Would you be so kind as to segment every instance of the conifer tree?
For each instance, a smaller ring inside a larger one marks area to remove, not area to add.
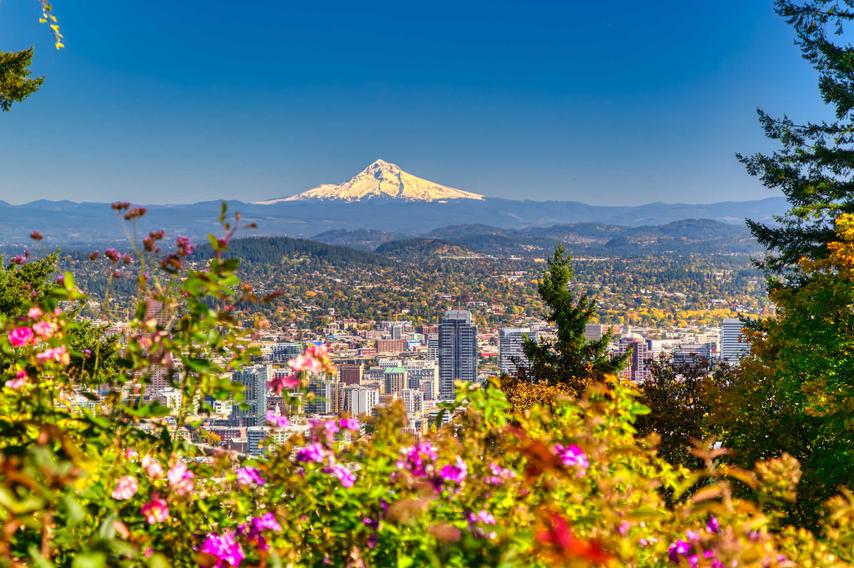
[[[34,52],[33,47],[25,50],[16,52],[0,52],[0,111],[10,111],[13,103],[21,102],[36,91],[43,84],[43,78],[31,79],[29,70]]]
[[[808,122],[800,124],[787,117],[775,118],[759,109],[759,119],[767,137],[778,142],[782,147],[770,154],[738,155],[750,174],[756,176],[769,188],[782,190],[791,205],[790,210],[772,225],[750,220],[748,224],[753,234],[769,251],[762,264],[773,275],[802,276],[796,265],[801,258],[819,259],[827,257],[826,245],[834,238],[834,220],[842,213],[854,213],[854,105],[854,46],[840,41],[844,26],[854,18],[854,0],[812,0],[805,2],[777,0],[775,9],[793,28],[803,55],[819,73],[819,87],[823,100],[834,109],[835,120],[827,122]]]
[[[558,245],[553,255],[547,262],[547,267],[538,286],[538,291],[546,307],[545,318],[557,327],[556,339],[536,341],[527,337],[522,346],[528,363],[520,368],[520,378],[530,381],[546,381],[553,384],[565,383],[578,395],[591,381],[601,379],[604,375],[618,372],[624,365],[628,355],[611,356],[607,351],[612,335],[610,331],[597,340],[588,340],[584,334],[586,324],[590,322],[595,313],[595,300],[585,295],[576,298],[570,287],[573,271],[570,256],[566,255],[563,245]]]

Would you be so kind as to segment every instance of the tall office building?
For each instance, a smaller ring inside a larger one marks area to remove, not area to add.
[[[307,398],[304,405],[304,411],[306,415],[319,415],[336,414],[338,411],[339,396],[338,398],[338,382],[334,380],[330,380],[320,377],[313,377],[309,382],[307,389],[309,395],[314,395]]]
[[[649,361],[651,357],[648,347],[647,341],[640,335],[636,333],[627,333],[618,341],[618,350],[620,354],[630,353],[626,368],[620,371],[620,375],[635,382],[642,382],[650,378]]]
[[[427,347],[428,359],[438,362],[439,356],[439,337],[438,332],[432,333],[427,335]]]
[[[233,406],[233,417],[237,419],[240,426],[261,426],[265,425],[267,407],[266,396],[269,382],[273,379],[272,365],[257,365],[232,372],[232,381],[243,385],[243,399],[241,404]]]
[[[303,353],[303,347],[302,343],[292,342],[288,342],[284,343],[278,343],[271,346],[270,353],[270,360],[275,363],[285,363],[289,360]]]
[[[389,393],[393,394],[398,393],[408,387],[407,374],[407,370],[403,367],[389,367],[385,369],[384,375],[385,393]]]
[[[459,380],[475,382],[477,378],[478,355],[477,346],[477,327],[472,323],[471,312],[466,310],[448,310],[439,326],[438,348],[439,352],[440,400],[453,400],[455,396],[454,381]]]
[[[728,318],[723,321],[720,333],[720,350],[721,358],[728,363],[733,364],[737,363],[741,359],[750,352],[750,346],[746,338],[743,333],[744,324],[740,319],[734,318]]]
[[[357,385],[362,383],[364,369],[364,365],[361,363],[354,363],[348,364],[347,363],[338,365],[339,381],[342,385]]]
[[[536,334],[531,332],[530,328],[501,328],[499,332],[499,366],[501,373],[511,375],[516,375],[519,366],[523,366],[528,363],[523,351],[523,341],[526,336],[536,341]]]
[[[420,413],[423,409],[423,394],[420,390],[410,389],[403,389],[400,393],[400,395],[407,413],[408,414]]]

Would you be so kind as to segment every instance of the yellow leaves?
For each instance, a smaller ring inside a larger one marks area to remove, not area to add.
[[[39,19],[39,23],[44,24],[49,24],[51,30],[54,36],[55,46],[57,50],[62,49],[65,47],[62,41],[63,35],[60,30],[57,17],[52,13],[53,7],[51,3],[46,0],[40,0],[42,8],[42,15]]]

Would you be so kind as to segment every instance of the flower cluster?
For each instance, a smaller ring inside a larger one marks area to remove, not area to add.
[[[576,445],[563,446],[561,443],[554,446],[554,452],[559,458],[564,466],[577,468],[579,477],[583,476],[589,466],[589,462],[583,451]]]

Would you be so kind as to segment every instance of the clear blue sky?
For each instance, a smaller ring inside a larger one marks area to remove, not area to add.
[[[687,0],[580,2],[574,0],[382,2],[319,2],[54,0],[68,47],[55,53],[48,29],[39,25],[37,0],[0,0],[0,51],[36,45],[35,71],[46,76],[45,87],[10,113],[0,113],[0,199],[18,203],[42,198],[86,201],[186,202],[222,198],[253,200],[298,192],[323,182],[341,182],[378,157],[394,162],[416,175],[486,195],[513,198],[577,200],[598,204],[635,204],[655,201],[704,202],[761,198],[774,195],[744,173],[733,154],[768,148],[754,116],[757,106],[801,120],[828,115],[817,94],[814,72],[801,60],[788,26],[773,13],[771,0]]]

